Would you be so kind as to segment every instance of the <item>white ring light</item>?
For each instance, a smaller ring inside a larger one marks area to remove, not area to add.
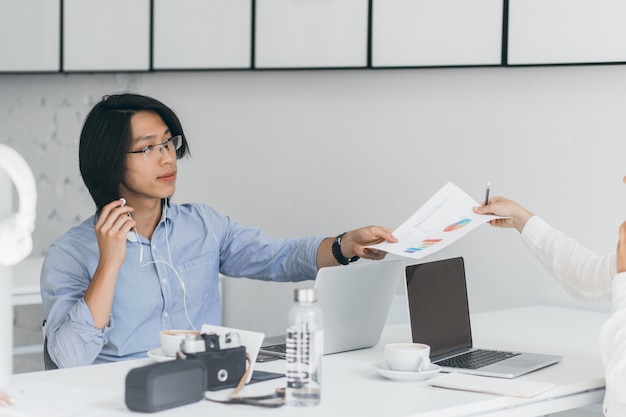
[[[36,183],[32,172],[29,166],[19,153],[10,147],[0,143],[0,167],[5,170],[15,186],[19,200],[18,212],[13,214],[8,218],[0,221],[0,265],[9,266],[17,264],[30,254],[33,246],[31,234],[34,229],[36,214]]]

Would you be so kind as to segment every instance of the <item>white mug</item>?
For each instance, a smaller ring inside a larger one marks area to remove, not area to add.
[[[430,346],[422,343],[394,343],[385,345],[384,350],[384,358],[389,369],[397,371],[423,371],[429,368],[431,363],[429,358],[430,354]]]
[[[164,330],[159,333],[160,345],[162,350],[165,355],[171,357],[175,357],[177,353],[180,349],[180,345],[183,340],[188,336],[194,336],[199,334],[199,332],[190,330]]]

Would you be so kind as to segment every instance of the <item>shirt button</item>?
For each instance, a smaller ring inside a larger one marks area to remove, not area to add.
[[[162,279],[162,282],[165,286],[167,283],[167,279]]]
[[[166,311],[164,314],[163,312],[163,317],[166,318],[170,317],[169,316],[169,315]]]

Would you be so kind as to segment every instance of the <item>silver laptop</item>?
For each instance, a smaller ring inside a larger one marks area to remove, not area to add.
[[[328,267],[319,269],[316,277],[315,288],[317,292],[318,302],[323,314],[324,336],[324,355],[329,354],[371,347],[378,343],[395,293],[403,275],[404,265],[400,260],[370,262],[346,266]],[[285,339],[284,335],[265,338],[260,354],[273,354],[284,358],[284,347]]]
[[[506,378],[513,378],[559,362],[563,357],[552,355],[522,352],[498,351],[473,348],[464,263],[462,256],[438,261],[406,266],[405,270],[410,320],[413,341],[431,345],[431,361],[441,366],[443,371]]]

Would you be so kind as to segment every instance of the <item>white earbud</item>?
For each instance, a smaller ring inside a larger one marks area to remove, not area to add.
[[[135,234],[136,233],[133,229],[133,231],[129,231],[127,234],[127,240],[130,242],[135,243],[140,242]]]
[[[140,242],[139,238],[138,233],[135,228],[127,233],[127,240],[134,243]],[[122,197],[118,199],[121,201],[121,207],[125,206],[127,202],[125,198]],[[132,219],[131,213],[127,213],[128,217]],[[141,259],[142,257],[142,252],[140,257]],[[143,247],[141,249],[143,252]]]
[[[17,264],[29,255],[33,249],[31,234],[34,229],[36,214],[36,183],[32,172],[29,166],[19,153],[6,145],[0,143],[0,167],[6,171],[16,188],[19,200],[19,207],[18,212],[11,215],[8,219],[0,220],[0,265],[9,266]]]

